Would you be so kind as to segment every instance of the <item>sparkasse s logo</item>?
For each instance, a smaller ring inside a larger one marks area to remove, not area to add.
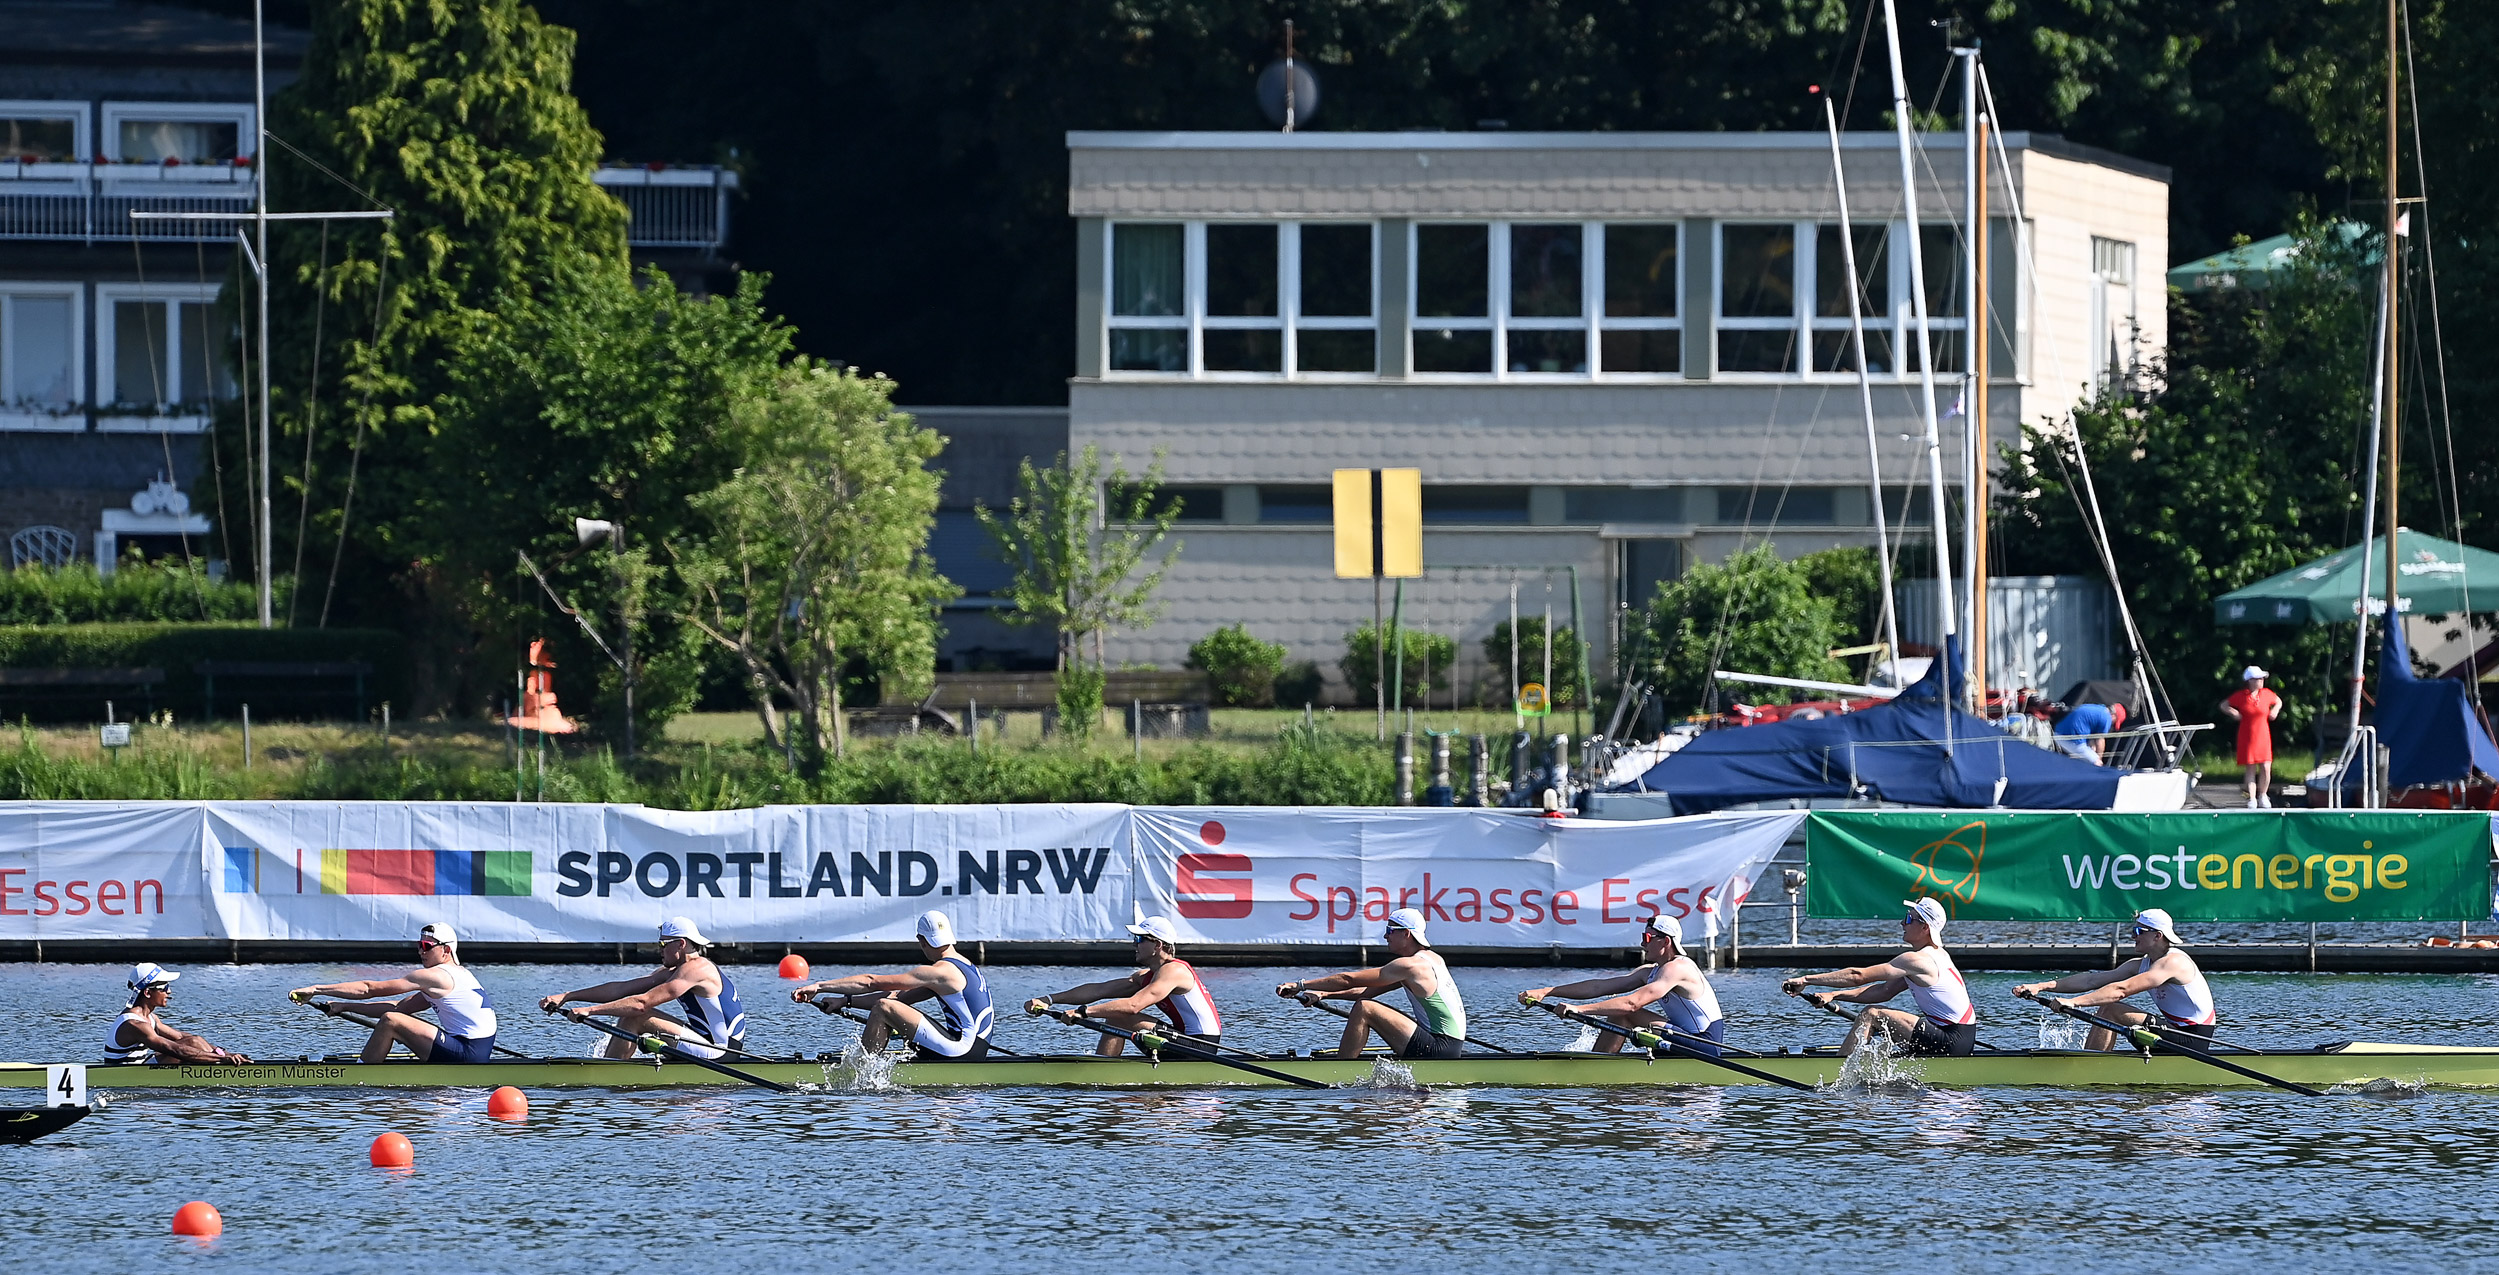
[[[1248,876],[1214,876],[1209,873],[1250,873],[1253,865],[1248,855],[1231,853],[1191,852],[1178,856],[1176,885],[1177,907],[1183,919],[1240,919],[1250,916],[1254,902],[1254,880]],[[1227,833],[1220,821],[1208,820],[1198,830],[1199,840],[1210,848],[1222,845]]]

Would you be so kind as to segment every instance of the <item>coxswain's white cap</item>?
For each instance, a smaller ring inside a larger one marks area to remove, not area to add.
[[[2174,945],[2183,945],[2175,929],[2172,917],[2164,909],[2150,908],[2139,912],[2134,919],[2134,925],[2137,930],[2151,930],[2161,933]]]
[[[1391,912],[1387,921],[1388,928],[1405,930],[1411,933],[1418,944],[1428,945],[1426,930],[1426,920],[1421,910],[1410,908],[1400,908]]]
[[[2269,679],[2270,673],[2259,666],[2251,664],[2244,669],[2242,675],[2242,680],[2250,680]]]
[[[916,934],[919,939],[933,949],[941,949],[954,945],[956,941],[954,929],[948,917],[941,911],[931,909],[922,913],[917,917]]]
[[[1679,952],[1682,948],[1679,923],[1660,914],[1649,919],[1644,929],[1644,935],[1655,935],[1666,939],[1673,943]]]
[[[1127,932],[1140,937],[1153,937],[1169,947],[1177,947],[1177,927],[1164,916],[1152,916],[1127,927]]]
[[[142,962],[132,967],[126,982],[133,995],[133,1004],[137,995],[153,987],[168,985],[180,977],[179,973],[162,967],[154,962]]]
[[[712,945],[690,918],[679,916],[667,919],[659,928],[661,940],[682,939],[697,948],[704,948]]]
[[[1908,915],[1905,919],[1923,921],[1939,939],[1948,919],[1944,906],[1932,897],[1921,897],[1913,900],[1903,900]]]
[[[444,923],[432,923],[423,927],[420,932],[420,940],[430,940],[434,943],[444,946],[453,946],[459,941],[452,926]]]

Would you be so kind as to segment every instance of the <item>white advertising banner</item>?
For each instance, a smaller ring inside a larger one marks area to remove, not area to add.
[[[1435,943],[1451,946],[1627,947],[1650,915],[1675,916],[1695,941],[1713,934],[1802,816],[1787,814],[1707,816],[1636,823],[1548,819],[1492,811],[1377,808],[1134,808],[1120,805],[794,806],[703,813],[582,804],[339,802],[78,803],[17,803],[0,810],[0,940],[160,938],[367,942],[411,937],[421,925],[442,920],[479,942],[643,942],[667,916],[688,915],[715,941],[758,944],[908,942],[918,911],[943,908],[967,941],[1114,942],[1140,912],[1172,916],[1188,941],[1229,944],[1374,942],[1390,908],[1423,909]]]
[[[1145,908],[1172,916],[1185,941],[1220,943],[1378,943],[1390,911],[1408,906],[1423,912],[1432,944],[1456,947],[1630,947],[1651,916],[1668,915],[1696,944],[1716,936],[1766,864],[1803,819],[1802,813],[1711,815],[1637,822],[1534,818],[1489,809],[1138,808],[1132,828],[1150,890]]]

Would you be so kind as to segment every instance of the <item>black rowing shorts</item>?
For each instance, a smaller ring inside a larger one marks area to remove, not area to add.
[[[1974,1050],[1978,1027],[1976,1023],[1944,1026],[1922,1016],[1903,1052],[1911,1057],[1960,1057],[1970,1055]]]
[[[1398,1053],[1399,1058],[1405,1060],[1427,1059],[1432,1060],[1452,1060],[1462,1057],[1464,1039],[1441,1037],[1425,1028],[1418,1026],[1406,1044]]]

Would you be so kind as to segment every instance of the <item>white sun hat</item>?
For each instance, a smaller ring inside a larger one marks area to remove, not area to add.
[[[941,911],[932,909],[921,913],[917,919],[915,932],[918,938],[934,949],[941,949],[954,945],[956,941],[954,929],[948,917]]]

